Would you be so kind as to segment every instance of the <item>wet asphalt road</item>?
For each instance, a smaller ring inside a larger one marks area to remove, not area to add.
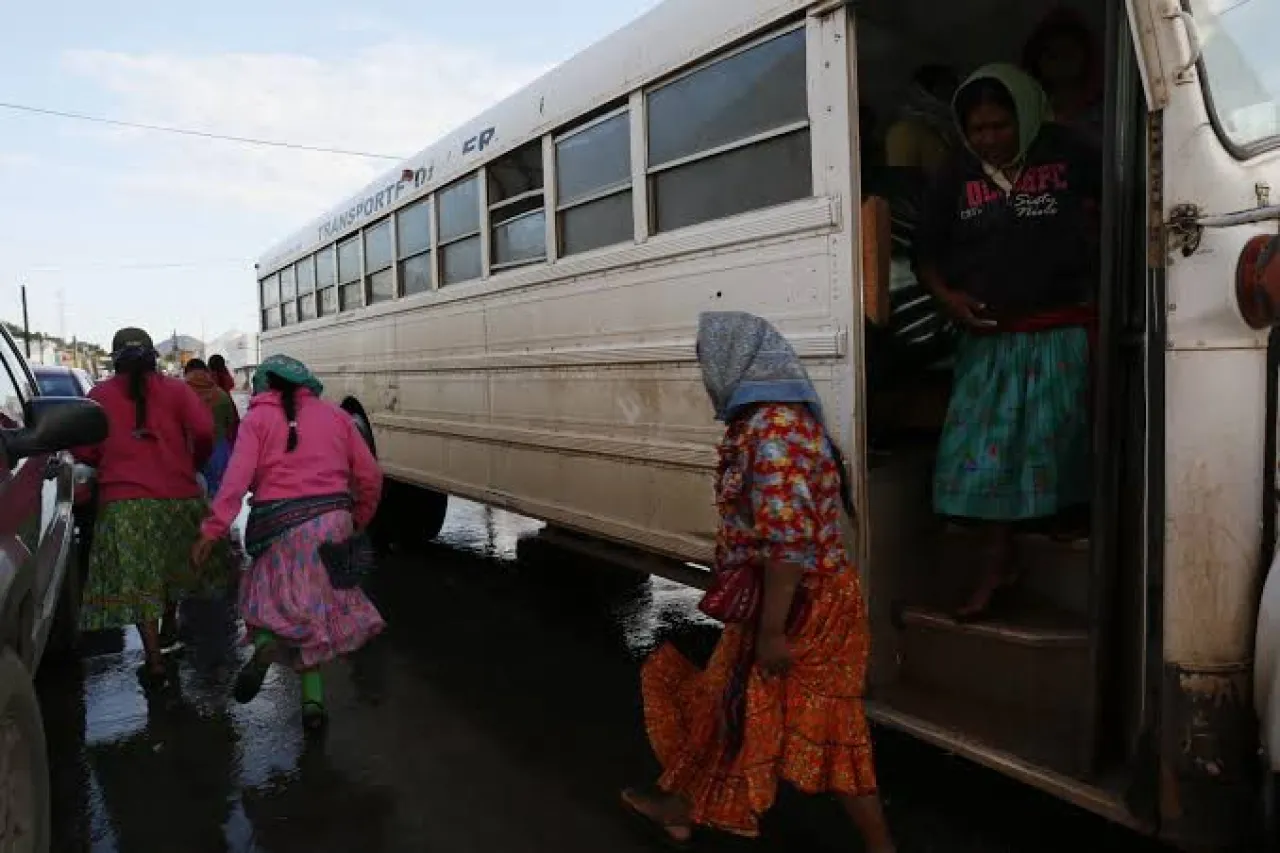
[[[229,605],[205,604],[184,613],[193,638],[182,659],[180,692],[148,706],[134,677],[141,651],[133,633],[94,636],[82,667],[42,675],[41,689],[52,764],[55,852],[146,853],[380,851],[560,853],[659,850],[615,808],[619,787],[651,779],[654,767],[641,726],[637,687],[638,662],[658,641],[672,637],[692,651],[710,649],[715,630],[696,619],[694,591],[594,566],[538,546],[535,523],[456,501],[440,544],[427,554],[388,560],[369,588],[391,627],[367,653],[326,670],[331,727],[323,742],[305,742],[299,726],[297,678],[276,670],[255,703],[237,707],[227,695],[242,650]],[[902,851],[1065,851],[1111,849],[1150,853],[1164,849],[964,762],[889,733],[878,733],[878,761],[888,809]],[[758,843],[704,837],[703,850],[857,851],[858,839],[831,802],[783,794]]]

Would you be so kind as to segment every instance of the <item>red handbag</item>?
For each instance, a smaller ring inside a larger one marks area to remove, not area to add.
[[[756,617],[762,597],[762,577],[758,564],[752,563],[729,570],[715,572],[710,586],[698,605],[700,611],[711,618],[726,624],[750,622]]]
[[[717,567],[713,574],[711,583],[698,606],[700,611],[711,618],[726,624],[748,622],[755,619],[763,596],[763,575],[761,566],[753,562],[727,570]],[[740,495],[746,497],[742,502],[747,513],[751,515],[750,494],[753,458],[748,454]]]

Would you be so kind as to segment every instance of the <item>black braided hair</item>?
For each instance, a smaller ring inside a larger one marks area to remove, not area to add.
[[[299,386],[280,377],[274,373],[268,375],[268,388],[280,392],[284,411],[289,429],[289,436],[286,450],[291,453],[296,449],[299,441],[297,419],[296,394]]]
[[[132,349],[118,357],[115,364],[116,372],[125,375],[128,380],[128,393],[135,406],[135,419],[134,432],[139,435],[146,433],[147,411],[146,388],[148,377],[156,371],[156,358],[154,350],[148,351]]]

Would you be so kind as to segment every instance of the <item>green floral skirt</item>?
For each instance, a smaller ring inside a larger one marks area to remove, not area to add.
[[[167,604],[190,596],[205,597],[214,595],[226,589],[232,564],[228,545],[221,544],[207,564],[197,571],[189,557],[208,507],[203,498],[174,500],[142,499],[116,501],[104,505],[99,509],[90,557],[89,576],[82,603],[81,627],[85,630],[100,630],[159,620]]]
[[[1087,332],[1076,327],[1035,332],[962,337],[957,352],[954,387],[938,452],[934,489],[935,510],[941,515],[995,521],[1014,521],[1048,517],[1089,500],[1091,467],[1090,372]]]

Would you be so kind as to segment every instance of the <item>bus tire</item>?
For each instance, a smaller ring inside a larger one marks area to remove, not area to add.
[[[384,491],[384,502],[378,517],[381,538],[388,544],[405,551],[416,552],[425,549],[438,535],[443,527],[448,508],[448,494],[396,481],[389,481]]]

